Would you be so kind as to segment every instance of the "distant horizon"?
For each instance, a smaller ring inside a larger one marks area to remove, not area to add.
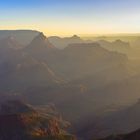
[[[138,0],[115,0],[117,1],[111,0],[72,0],[68,1],[64,0],[26,0],[22,1],[16,0],[7,0],[1,1],[0,8],[0,29],[18,29],[22,28],[26,29],[36,29],[43,32],[49,36],[55,35],[64,36],[68,36],[73,34],[73,33],[81,35],[89,35],[93,34],[98,35],[110,34],[131,33],[135,34],[136,32],[140,32],[140,7],[139,9],[140,1]]]
[[[54,36],[63,37],[61,38],[66,37],[71,37],[75,35],[79,36],[80,37],[88,37],[86,38],[91,37],[123,37],[127,36],[125,37],[130,36],[128,37],[133,36],[139,36],[140,34],[140,32],[136,33],[112,33],[104,34],[106,33],[102,34],[93,34],[95,33],[91,34],[80,34],[76,33],[64,35],[56,34],[55,33],[50,35],[47,34],[47,32],[42,31],[34,29],[0,29],[0,31],[31,31],[42,32],[45,36],[49,37]]]

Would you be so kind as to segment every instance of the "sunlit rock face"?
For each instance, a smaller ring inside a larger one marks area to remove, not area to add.
[[[47,113],[40,112],[39,110],[35,109],[30,105],[28,105],[20,101],[16,101],[18,100],[14,101],[8,101],[4,103],[1,105],[0,114],[0,139],[3,140],[17,140],[15,139],[22,140],[40,140],[45,139],[68,140],[75,140],[75,137],[67,133],[63,130],[62,130],[59,119],[57,116],[53,116],[52,113],[47,112]],[[51,110],[51,109],[52,108],[48,109]]]

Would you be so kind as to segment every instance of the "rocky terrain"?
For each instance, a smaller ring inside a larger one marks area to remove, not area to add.
[[[59,117],[53,114],[54,110],[51,107],[45,108],[46,112],[45,112],[42,110],[35,108],[32,107],[32,106],[16,100],[17,101],[8,101],[6,102],[1,105],[0,114],[0,139],[3,140],[29,140],[46,140],[44,139],[51,140],[75,140],[76,138],[72,135],[68,134],[65,130],[64,132],[64,125],[66,128],[67,124],[67,123],[62,121]]]

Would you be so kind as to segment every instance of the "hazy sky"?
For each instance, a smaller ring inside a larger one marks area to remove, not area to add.
[[[140,32],[140,0],[0,0],[0,29],[33,29],[43,31],[47,35],[68,35],[77,34],[82,35],[99,34],[122,33],[136,33]]]

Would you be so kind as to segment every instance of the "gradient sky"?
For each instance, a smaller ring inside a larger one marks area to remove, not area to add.
[[[140,0],[0,0],[0,29],[33,29],[43,31],[47,35],[60,35],[62,36],[75,34],[84,35],[104,34],[127,33],[140,33]]]

